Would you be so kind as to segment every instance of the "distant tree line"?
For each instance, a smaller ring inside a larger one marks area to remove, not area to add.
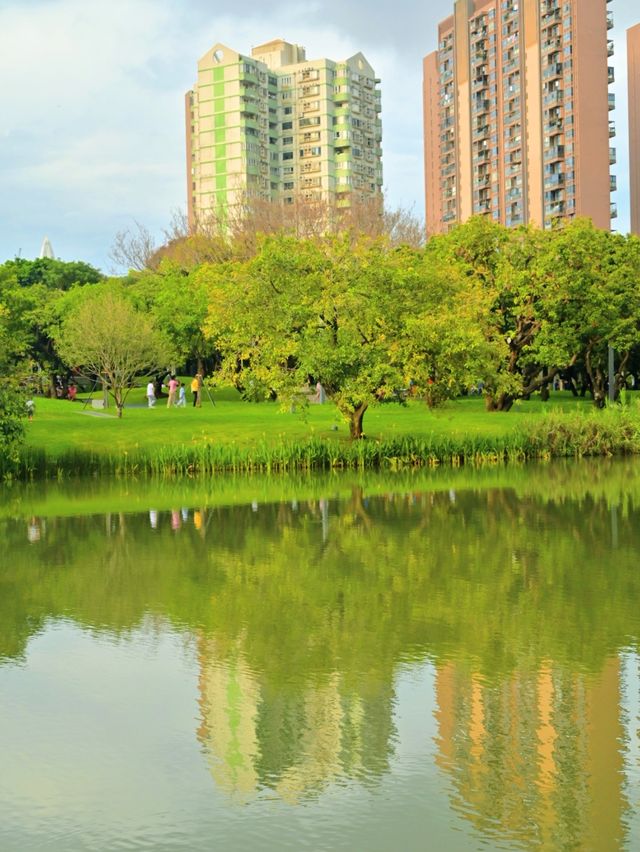
[[[607,349],[611,345],[616,353],[615,394],[640,367],[640,239],[597,230],[588,220],[578,220],[546,230],[529,227],[510,229],[478,217],[423,245],[412,230],[411,217],[381,224],[368,212],[339,228],[300,234],[291,225],[257,229],[180,232],[126,276],[107,278],[87,264],[15,260],[0,266],[0,357],[5,375],[52,394],[59,372],[91,376],[110,386],[120,413],[133,375],[181,368],[213,372],[254,399],[276,396],[284,405],[305,404],[308,385],[319,382],[347,421],[354,439],[363,435],[363,416],[370,405],[419,398],[433,407],[462,393],[482,392],[489,411],[508,411],[517,400],[547,392],[559,375],[574,394],[590,394],[596,407],[604,406],[607,392]],[[114,352],[128,365],[129,373],[113,363]],[[8,401],[3,402],[4,419],[13,421]]]

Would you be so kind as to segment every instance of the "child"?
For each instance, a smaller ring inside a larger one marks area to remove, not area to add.
[[[26,409],[29,422],[32,421],[34,416],[35,406],[33,399],[26,400]]]
[[[179,388],[179,396],[178,398],[177,407],[186,407],[186,394],[185,385],[182,381]]]

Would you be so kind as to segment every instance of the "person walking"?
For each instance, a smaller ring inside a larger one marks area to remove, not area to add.
[[[155,386],[152,380],[148,383],[146,391],[146,395],[148,402],[148,408],[154,408],[156,401],[155,390]]]
[[[180,383],[178,396],[177,407],[182,407],[182,408],[186,407],[186,391],[184,382]]]
[[[193,379],[191,383],[191,391],[193,395],[193,407],[199,407],[198,402],[199,404],[200,385],[199,381],[198,374]]]
[[[176,379],[175,375],[171,375],[168,385],[168,391],[167,408],[175,406],[176,402],[176,397],[179,384]]]

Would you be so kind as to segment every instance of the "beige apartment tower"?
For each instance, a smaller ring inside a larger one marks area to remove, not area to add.
[[[613,41],[607,37],[613,23],[607,0],[455,0],[453,15],[439,25],[437,51],[425,57],[423,79],[426,219],[428,235],[442,232],[474,215],[484,215],[509,227],[531,222],[547,228],[555,219],[590,216],[598,227],[608,229],[617,212],[610,199],[617,186],[609,168],[617,159],[610,140],[616,135],[611,113],[616,103],[608,88],[614,78],[607,58],[613,55]]]
[[[307,60],[303,47],[278,39],[254,48],[248,57],[218,43],[199,60],[197,84],[186,95],[188,206],[190,225],[254,197],[287,205],[301,200],[348,207],[354,199],[380,198],[382,188],[380,97],[379,79],[361,52],[341,62],[328,59]]]
[[[629,155],[630,177],[631,232],[640,236],[640,23],[627,31],[628,81],[629,113]]]

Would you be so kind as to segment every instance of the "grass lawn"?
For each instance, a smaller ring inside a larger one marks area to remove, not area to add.
[[[275,446],[283,441],[299,441],[314,437],[343,441],[349,441],[347,425],[332,404],[312,405],[303,413],[283,412],[277,403],[245,403],[233,389],[218,389],[214,396],[215,406],[206,398],[201,409],[193,409],[189,399],[186,409],[167,409],[164,401],[159,399],[154,409],[147,409],[143,388],[131,393],[122,420],[113,416],[115,409],[108,409],[107,415],[83,408],[83,401],[36,399],[36,416],[27,428],[27,443],[36,448],[44,448],[51,459],[70,450],[116,454],[138,449],[157,449],[178,444],[198,444],[204,441],[248,447],[257,441]],[[413,401],[405,406],[389,404],[372,407],[364,416],[364,431],[369,438],[448,436],[501,437],[513,432],[526,420],[553,409],[591,409],[590,400],[575,400],[569,392],[554,393],[547,404],[537,401],[518,403],[509,413],[487,413],[480,397],[463,398],[433,412],[422,403]]]

